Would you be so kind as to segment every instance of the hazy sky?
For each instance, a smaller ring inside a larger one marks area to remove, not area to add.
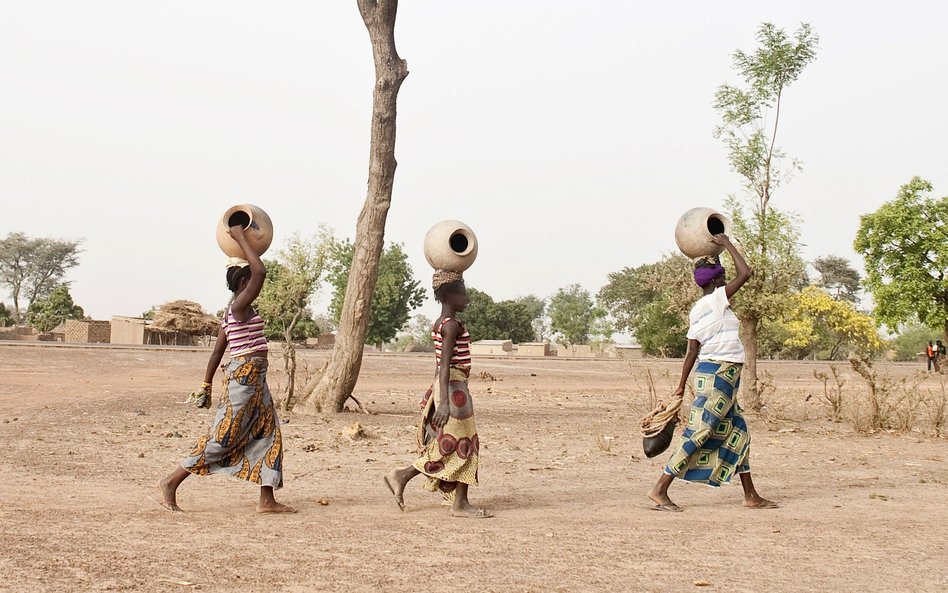
[[[397,171],[386,239],[405,243],[418,279],[428,286],[430,272],[422,254],[423,233],[438,220],[457,217],[471,225],[480,239],[480,258],[467,275],[469,283],[500,299],[534,292],[542,297],[573,281],[597,292],[611,271],[656,260],[674,247],[673,228],[682,211],[698,205],[717,207],[741,186],[712,131],[718,120],[710,102],[718,84],[737,81],[729,57],[736,48],[752,49],[757,25],[766,19],[788,29],[809,21],[822,38],[818,58],[786,94],[779,145],[805,163],[805,170],[775,194],[774,204],[800,214],[806,258],[832,253],[858,261],[851,247],[859,215],[874,209],[917,173],[934,183],[937,196],[948,194],[948,51],[943,47],[948,11],[941,2],[607,2],[402,0],[398,14],[397,45],[411,72],[399,94]],[[354,2],[50,2],[0,2],[0,236],[16,230],[32,235],[84,239],[80,266],[69,275],[75,300],[96,318],[136,314],[176,297],[197,300],[212,312],[227,303],[223,259],[213,238],[217,217],[232,204],[251,201],[267,209],[276,224],[276,247],[295,230],[310,235],[321,222],[350,237],[365,196],[373,72],[369,41]]]

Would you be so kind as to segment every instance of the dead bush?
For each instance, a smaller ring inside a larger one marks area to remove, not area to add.
[[[816,379],[822,382],[823,386],[823,403],[829,407],[829,418],[834,422],[839,422],[841,417],[843,400],[842,393],[842,389],[846,381],[841,378],[838,366],[831,364],[829,367],[830,374],[825,372],[814,370],[813,374]],[[835,386],[830,386],[830,375]]]

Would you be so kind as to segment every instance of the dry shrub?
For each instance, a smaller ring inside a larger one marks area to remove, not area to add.
[[[854,357],[850,357],[850,364],[853,370],[863,378],[867,386],[865,405],[855,402],[852,417],[854,427],[858,432],[871,433],[881,429],[907,432],[916,429],[919,418],[919,411],[929,398],[918,388],[925,375],[919,374],[911,379],[895,380],[887,374],[877,371],[868,357]]]
[[[944,378],[939,378],[939,389],[936,391],[929,389],[929,396],[925,402],[926,411],[935,436],[939,437],[943,435],[945,426],[948,419],[948,387]]]
[[[837,365],[830,364],[829,369],[835,386],[831,387],[829,384],[830,378],[828,374],[824,372],[814,370],[813,374],[816,379],[822,382],[824,391],[823,396],[824,402],[829,408],[829,418],[834,422],[839,422],[841,417],[843,400],[842,393],[842,389],[846,381],[841,378]]]

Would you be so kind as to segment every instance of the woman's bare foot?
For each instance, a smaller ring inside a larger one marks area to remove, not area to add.
[[[265,502],[262,501],[257,504],[256,512],[262,514],[294,513],[299,511],[295,508],[275,501]]]
[[[779,504],[775,502],[763,498],[759,496],[749,498],[745,498],[743,504],[745,507],[753,509],[772,509],[779,508]]]
[[[673,502],[667,494],[667,491],[663,491],[657,483],[656,485],[647,495],[648,498],[656,504],[649,508],[653,510],[673,512],[681,512],[684,510]]]
[[[383,477],[383,481],[392,494],[397,505],[400,510],[404,512],[404,503],[403,494],[406,482],[400,478],[402,471],[400,470],[394,470]]]
[[[465,501],[463,504],[456,504],[451,508],[450,513],[451,517],[464,518],[474,518],[478,519],[491,518],[494,516],[492,512],[486,509],[476,507]]]
[[[176,487],[174,486],[169,478],[164,478],[159,482],[158,487],[160,495],[158,502],[159,505],[169,511],[176,512],[182,512],[182,509],[176,504]]]

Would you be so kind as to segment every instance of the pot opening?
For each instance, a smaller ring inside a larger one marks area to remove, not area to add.
[[[250,216],[246,211],[239,210],[230,215],[228,219],[228,226],[235,226],[239,225],[246,229],[250,226],[251,222]]]
[[[454,252],[460,255],[465,255],[470,246],[470,242],[467,236],[462,232],[454,232],[449,239],[449,245]]]
[[[710,234],[713,235],[721,234],[725,233],[725,226],[723,220],[717,215],[710,215],[707,220],[707,228]]]

